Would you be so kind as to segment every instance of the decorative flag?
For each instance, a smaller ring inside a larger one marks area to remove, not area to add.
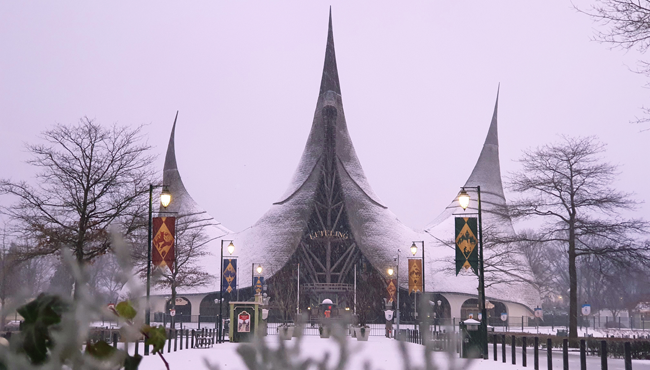
[[[396,280],[394,279],[388,279],[387,290],[387,294],[388,302],[391,303],[396,300],[396,290],[397,292],[396,284]]]
[[[408,260],[409,282],[409,294],[416,291],[422,292],[422,260],[419,258],[411,258]]]
[[[153,219],[153,234],[154,236],[152,240],[152,261],[154,268],[157,267],[167,266],[172,272],[175,259],[174,247],[175,235],[175,217],[157,217]]]
[[[467,269],[471,268],[474,273],[478,275],[478,241],[476,236],[477,234],[477,218],[459,217],[455,217],[455,234],[456,256],[456,276],[460,272],[461,268]]]
[[[254,277],[254,281],[253,285],[255,294],[261,294],[263,289],[264,281],[264,277],[258,276],[260,277]]]
[[[236,293],[237,281],[237,259],[223,259],[223,265],[224,269],[222,273],[222,284],[221,291],[231,294]]]

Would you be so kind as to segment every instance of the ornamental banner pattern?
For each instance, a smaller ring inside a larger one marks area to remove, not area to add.
[[[221,291],[226,292],[232,295],[232,294],[236,293],[237,281],[237,259],[224,259],[223,262],[224,269],[222,273],[222,284]]]
[[[422,292],[422,260],[419,258],[408,258],[409,282],[409,294],[413,292]]]
[[[463,268],[466,270],[471,268],[474,273],[478,275],[478,257],[477,222],[477,218],[461,217],[455,217],[455,224],[456,266],[456,276]]]
[[[166,266],[172,272],[175,259],[174,243],[175,241],[175,217],[155,217],[153,220],[153,230],[152,232],[154,236],[152,240],[152,263],[154,268]]]

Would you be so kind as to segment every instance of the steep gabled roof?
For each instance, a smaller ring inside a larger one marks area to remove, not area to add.
[[[483,224],[483,230],[491,229],[494,233],[514,235],[514,230],[511,220],[501,214],[506,203],[501,177],[499,157],[498,128],[497,122],[499,94],[498,90],[492,118],[482,150],[472,172],[464,185],[470,197],[470,205],[465,212],[458,203],[458,194],[454,199],[437,218],[425,228],[425,232],[432,237],[440,252],[437,256],[438,260],[449,267],[446,272],[435,272],[434,278],[438,280],[436,287],[436,291],[465,292],[465,287],[474,283],[474,293],[476,288],[476,276],[468,271],[463,271],[455,277],[451,267],[455,257],[455,252],[452,239],[455,231],[454,218],[463,215],[474,217],[478,211],[477,192],[473,187],[480,186]],[[496,298],[521,303],[531,308],[539,303],[539,294],[533,286],[520,280],[503,284],[497,284],[486,288],[486,298]],[[529,270],[527,262],[515,255],[518,260],[522,270]],[[489,257],[491,253],[500,253],[485,250],[485,259]],[[507,271],[502,280],[511,280]]]
[[[202,228],[207,241],[205,248],[209,254],[196,261],[196,265],[204,271],[212,273],[214,280],[210,285],[201,287],[183,287],[182,291],[186,293],[195,293],[215,290],[214,286],[218,285],[218,270],[220,254],[219,239],[232,232],[208,213],[195,202],[186,189],[179,172],[175,152],[175,132],[178,115],[178,111],[173,123],[163,169],[163,184],[167,185],[172,197],[172,202],[159,216],[172,216],[177,217],[177,229],[182,223],[192,228]],[[154,292],[166,292],[165,289],[154,288]]]

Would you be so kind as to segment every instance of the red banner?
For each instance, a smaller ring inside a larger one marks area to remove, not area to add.
[[[153,219],[153,234],[154,236],[152,242],[152,262],[155,267],[167,266],[172,272],[175,259],[174,247],[175,235],[175,217],[157,217]]]

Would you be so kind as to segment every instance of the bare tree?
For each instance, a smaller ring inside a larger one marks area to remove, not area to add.
[[[580,9],[576,7],[578,11],[591,17],[605,28],[603,31],[597,31],[596,36],[597,40],[610,44],[623,49],[638,49],[641,53],[645,53],[650,47],[650,1],[644,0],[596,0],[594,4],[588,9]],[[641,60],[639,63],[639,68],[635,72],[650,76],[650,62]],[[642,106],[645,116],[636,119],[636,123],[645,123],[650,122],[650,108]],[[650,130],[649,128],[642,131]]]
[[[117,227],[127,234],[134,226],[131,222],[133,216],[143,212],[147,204],[146,195],[152,176],[150,168],[153,157],[147,154],[150,147],[142,142],[141,127],[133,128],[115,126],[106,128],[84,117],[77,125],[59,125],[42,133],[44,143],[27,146],[33,157],[27,162],[37,168],[36,184],[32,186],[25,181],[0,180],[0,194],[11,194],[17,198],[17,202],[10,206],[1,207],[1,211],[10,216],[22,233],[35,237],[39,241],[24,252],[26,257],[56,255],[63,248],[69,248],[80,265],[108,252],[110,247],[110,238],[107,231],[109,227]]]
[[[272,299],[272,307],[277,308],[280,312],[283,322],[286,323],[295,318],[297,299],[297,262],[292,259],[269,279],[268,285],[270,296]]]
[[[646,250],[632,238],[634,233],[646,231],[646,221],[625,219],[620,216],[620,211],[634,208],[635,203],[628,194],[617,191],[611,187],[617,173],[616,166],[603,162],[599,155],[604,152],[604,145],[592,137],[580,138],[566,138],[560,143],[547,145],[525,153],[519,161],[523,166],[522,170],[510,176],[509,189],[523,194],[522,198],[511,202],[509,206],[510,216],[514,219],[536,218],[544,222],[539,233],[528,240],[540,243],[560,243],[566,255],[569,279],[569,338],[577,338],[578,300],[578,281],[577,258],[589,255],[622,263],[635,259],[647,260]]]
[[[500,231],[497,225],[484,223],[483,228],[484,262],[485,280],[485,287],[489,287],[497,285],[509,285],[524,282],[537,286],[538,283],[531,274],[528,263],[533,261],[528,260],[529,257],[533,259],[533,251],[525,247],[532,242],[526,242],[514,235]],[[441,270],[451,274],[455,273],[455,263],[450,260],[442,264]],[[438,245],[447,247],[452,249],[456,249],[455,240],[451,238],[446,240],[438,240]],[[525,253],[529,253],[528,257]]]

